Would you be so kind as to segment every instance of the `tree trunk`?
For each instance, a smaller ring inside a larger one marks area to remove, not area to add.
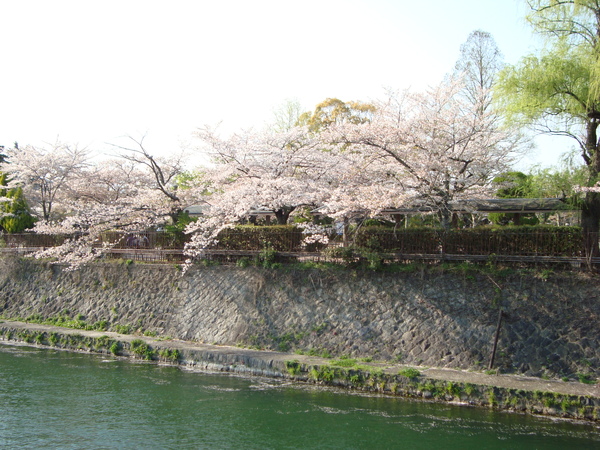
[[[581,224],[584,237],[586,258],[597,257],[600,253],[598,245],[598,237],[600,226],[600,193],[592,192],[587,192],[582,208]]]
[[[292,211],[293,213],[294,208],[289,207],[285,207],[274,211],[275,216],[279,225],[286,225],[290,215]]]
[[[343,224],[343,245],[344,247],[348,247],[349,241],[349,225],[350,225],[348,217],[344,217]]]
[[[442,228],[446,231],[449,231],[451,227],[451,219],[452,215],[448,209],[446,205],[444,206],[443,206],[439,212],[439,215]]]
[[[587,192],[582,207],[582,212],[581,223],[584,236],[585,250],[586,257],[590,258],[598,256],[599,252],[598,245],[598,233],[600,229],[600,193]],[[600,172],[600,159],[598,153],[598,138],[597,133],[598,123],[596,119],[590,116],[591,120],[587,123],[586,132],[586,139],[584,155],[584,159],[589,168],[589,185],[592,185],[598,181],[598,176]]]
[[[174,209],[176,210],[171,211],[169,215],[172,221],[173,225],[177,225],[183,211],[184,210],[180,208]]]

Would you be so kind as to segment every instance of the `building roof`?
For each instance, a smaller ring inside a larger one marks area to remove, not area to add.
[[[478,212],[491,212],[514,213],[532,213],[553,212],[563,210],[572,210],[573,208],[562,200],[557,198],[505,198],[501,199],[492,199],[470,200],[457,201],[452,204],[453,211]]]
[[[566,204],[563,200],[556,198],[496,198],[492,199],[479,199],[459,200],[450,202],[450,211],[461,213],[489,213],[493,212],[506,213],[538,213],[562,211],[575,209],[570,205]],[[436,209],[430,206],[414,206],[406,208],[390,208],[381,212],[384,214],[411,214],[426,213],[435,211]]]

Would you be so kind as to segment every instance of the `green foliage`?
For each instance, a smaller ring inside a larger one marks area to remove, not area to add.
[[[421,375],[420,371],[414,368],[404,368],[399,371],[398,374],[412,380],[417,378]]]
[[[396,225],[394,222],[387,220],[383,219],[379,219],[372,218],[368,219],[365,219],[362,223],[362,227],[381,227],[389,229],[393,229]]]
[[[593,384],[595,383],[595,379],[590,375],[585,373],[578,373],[577,375],[579,382],[587,384]]]
[[[144,341],[140,339],[135,339],[130,342],[130,349],[132,353],[143,358],[143,359],[150,360],[154,359],[155,351],[151,347],[151,346]]]
[[[597,180],[590,180],[590,173],[589,168],[583,165],[574,164],[572,158],[568,157],[563,159],[560,168],[545,168],[535,167],[530,170],[530,187],[529,196],[532,198],[559,198],[564,200],[570,205],[579,206],[580,200],[580,195],[573,189],[577,186],[584,186],[590,181],[594,182]]]
[[[566,227],[559,227],[543,225],[535,226],[524,225],[522,226],[455,229],[446,232],[429,228],[396,230],[395,232],[379,227],[365,228],[355,236],[355,244],[347,247],[331,247],[325,252],[329,257],[341,259],[345,265],[356,267],[367,267],[373,269],[384,269],[383,260],[384,253],[401,253],[412,254],[416,253],[437,254],[442,246],[445,252],[451,254],[488,254],[493,253],[502,255],[519,254],[542,254],[550,256],[579,256],[583,246],[581,228],[572,226]],[[405,266],[407,270],[414,270],[416,266]]]
[[[375,106],[371,104],[353,101],[348,102],[344,102],[336,98],[328,98],[316,106],[314,112],[308,112],[301,114],[298,120],[298,125],[304,126],[308,126],[311,131],[317,132],[322,131],[332,125],[345,123],[360,124],[370,122],[372,116],[376,110]]]
[[[339,360],[335,360],[331,362],[332,365],[342,367],[352,367],[356,365],[357,361],[356,359],[346,358],[342,359],[341,357]]]
[[[294,210],[294,215],[292,219],[292,223],[297,224],[308,223],[314,221],[314,217],[312,213],[312,208],[308,207],[302,207]]]
[[[417,389],[422,392],[430,392],[435,395],[436,390],[436,386],[433,384],[431,380],[428,380],[423,383],[419,383],[417,386]]]
[[[488,213],[488,219],[495,225],[508,225],[511,223],[515,223],[517,219],[517,214],[513,213]],[[524,214],[518,213],[518,220],[520,225],[537,225],[539,222],[539,220],[534,213],[528,213]]]
[[[492,181],[495,186],[500,186],[496,192],[496,197],[501,198],[527,198],[531,196],[532,187],[531,189],[532,176],[517,171],[503,173],[495,177]]]
[[[187,241],[187,237],[184,233],[185,228],[191,223],[197,222],[197,218],[191,218],[188,213],[182,211],[177,215],[175,223],[164,226],[165,236],[170,247],[176,244],[182,244]]]
[[[306,335],[306,333],[300,332],[287,332],[280,336],[273,336],[275,335],[268,336],[276,342],[278,351],[287,352],[291,349],[292,345],[296,344],[300,340]]]
[[[476,392],[475,386],[469,383],[466,383],[463,389],[466,395],[471,396]]]
[[[101,320],[96,322],[92,325],[92,329],[94,330],[101,331],[107,331],[109,327],[109,322],[106,320]]]
[[[133,330],[132,326],[128,324],[124,325],[119,324],[115,324],[113,327],[113,331],[120,334],[130,334],[134,331]]]
[[[354,245],[343,247],[330,247],[326,249],[325,254],[331,258],[341,259],[345,265],[353,267],[360,267],[372,270],[382,270],[384,262],[383,257],[380,252],[368,247],[362,247]]]
[[[541,401],[544,406],[548,408],[552,408],[558,405],[559,405],[559,403],[557,399],[554,395],[554,394],[547,392],[549,393],[544,393],[541,398]]]
[[[109,349],[112,354],[116,356],[120,355],[122,350],[122,344],[118,341],[116,341],[112,343]]]
[[[300,374],[301,372],[301,365],[298,360],[287,360],[289,361],[285,361],[285,365],[288,372],[291,376],[295,376]]]
[[[222,230],[218,235],[218,241],[217,248],[225,250],[254,250],[267,247],[275,251],[299,251],[302,238],[302,232],[295,227],[287,225],[257,226],[251,225],[244,225]]]
[[[537,127],[547,133],[572,137],[578,145],[584,162],[589,168],[589,177],[585,185],[589,186],[596,182],[600,169],[598,156],[597,121],[600,116],[600,48],[598,44],[600,5],[594,0],[559,1],[553,0],[529,0],[532,12],[528,19],[536,31],[549,37],[547,47],[537,55],[531,55],[524,58],[516,66],[507,66],[500,74],[495,90],[498,103],[510,122]],[[582,222],[585,230],[597,232],[600,220],[599,194],[587,193],[582,215]]]
[[[37,344],[41,345],[45,343],[45,333],[43,332],[38,332],[40,333],[36,333],[34,339]]]
[[[165,360],[173,362],[178,362],[181,358],[181,354],[179,350],[177,349],[162,348],[164,349],[159,349],[158,352],[159,357]]]
[[[461,389],[459,385],[450,381],[446,383],[445,391],[446,389],[447,394],[452,396],[453,397],[459,397],[461,393]]]
[[[113,341],[107,336],[105,335],[95,339],[95,343],[94,346],[96,350],[104,348],[109,348]]]
[[[588,110],[585,102],[589,97],[589,83],[591,79],[592,56],[582,49],[570,48],[563,43],[558,43],[554,49],[544,51],[539,57],[531,55],[523,58],[517,66],[509,66],[500,73],[499,80],[497,85],[498,93],[502,96],[504,108],[510,119],[514,121],[531,122],[546,118],[551,115],[560,116],[570,119],[584,116]]]
[[[201,191],[202,195],[209,195],[212,182],[207,180],[206,172],[200,169],[195,169],[197,170],[187,171],[177,174],[174,180],[176,185],[178,189],[184,190],[188,190],[193,188],[200,191],[199,187],[204,189]],[[186,213],[182,213],[181,215]]]
[[[362,227],[357,231],[354,237],[354,247],[357,253],[362,254],[369,251],[386,252],[392,251],[402,253],[435,253],[439,252],[439,243],[442,230],[438,229],[425,227],[417,228],[400,229],[394,230],[386,227],[376,226]]]
[[[260,252],[258,256],[259,263],[265,268],[275,268],[277,263],[275,262],[277,255],[277,251],[273,248],[269,242],[264,242],[264,247]]]
[[[31,215],[21,187],[13,188],[9,189],[6,187],[8,183],[7,175],[4,173],[0,173],[0,197],[5,197],[11,200],[4,202],[0,202],[0,215],[6,215],[0,219],[0,230],[9,233],[20,233],[27,229],[32,228],[35,223],[35,218]]]
[[[51,332],[48,338],[48,340],[52,346],[56,346],[59,341],[59,338],[57,333],[55,332]]]
[[[335,376],[335,372],[331,367],[327,366],[321,366],[313,368],[309,371],[309,377],[317,381],[322,381],[328,383],[332,382]]]
[[[495,195],[500,198],[561,198],[565,203],[565,209],[581,207],[581,194],[576,191],[574,187],[586,185],[590,179],[588,167],[574,165],[572,159],[565,158],[560,168],[546,168],[534,167],[528,175],[521,172],[506,172],[494,178],[493,183],[499,187]],[[489,213],[488,217],[495,225],[506,225],[512,222],[514,223],[517,216],[511,213]],[[546,221],[549,214],[529,214],[519,214],[518,218],[521,225],[537,225],[541,220]]]
[[[491,388],[488,392],[488,402],[490,406],[497,406],[498,404],[498,400],[496,396],[495,392],[493,388]]]
[[[236,262],[236,266],[243,268],[245,268],[253,264],[250,258],[246,257],[240,257]]]
[[[328,359],[332,357],[331,356],[330,352],[326,349],[325,349],[312,348],[305,352],[309,356],[317,356]]]

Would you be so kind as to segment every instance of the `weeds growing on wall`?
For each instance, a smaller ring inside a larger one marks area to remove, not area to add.
[[[142,358],[147,360],[151,360],[155,358],[155,352],[149,344],[144,341],[140,339],[135,339],[129,343],[130,349],[132,353]]]
[[[404,368],[399,371],[398,374],[407,378],[411,380],[417,379],[421,374],[421,372],[414,368],[409,368],[411,367],[407,368]]]
[[[181,358],[181,354],[179,350],[175,349],[164,348],[158,350],[158,355],[161,359],[172,362],[178,362]]]
[[[288,372],[291,376],[295,376],[300,374],[301,372],[301,365],[298,360],[289,360],[284,363]]]

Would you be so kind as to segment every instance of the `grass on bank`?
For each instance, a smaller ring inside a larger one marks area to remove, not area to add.
[[[140,320],[135,324],[126,324],[114,323],[107,319],[102,319],[93,323],[87,322],[82,314],[77,314],[71,318],[69,310],[65,310],[61,313],[53,316],[44,317],[40,314],[32,314],[26,317],[8,317],[0,315],[1,319],[18,321],[28,323],[33,323],[43,325],[57,326],[67,328],[84,330],[89,331],[111,331],[116,333],[129,335],[135,333],[149,337],[157,337],[157,332],[149,330],[144,330]],[[164,336],[157,339],[160,340],[170,340],[171,336]]]

